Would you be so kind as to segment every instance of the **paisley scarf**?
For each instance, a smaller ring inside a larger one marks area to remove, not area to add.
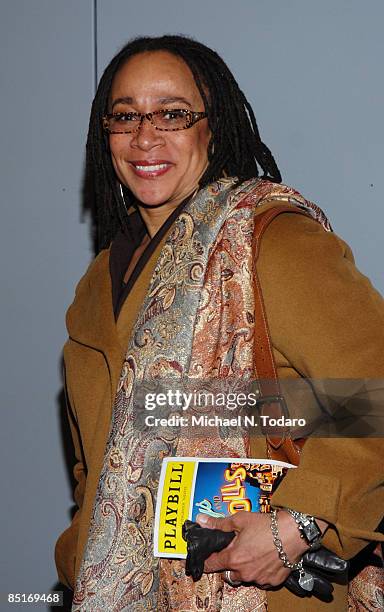
[[[259,179],[252,179],[238,186],[235,178],[226,178],[214,183],[198,192],[179,215],[162,249],[152,276],[148,292],[132,331],[116,394],[111,425],[86,545],[76,587],[72,610],[78,612],[114,612],[120,610],[166,610],[189,611],[195,610],[248,611],[267,609],[265,592],[255,587],[233,588],[223,582],[220,574],[205,575],[196,585],[186,576],[181,561],[155,559],[153,555],[153,519],[160,464],[163,457],[170,455],[209,456],[247,456],[248,444],[244,437],[224,439],[220,436],[194,440],[177,437],[176,433],[141,433],[134,426],[133,404],[140,385],[149,380],[190,378],[203,379],[251,379],[253,370],[253,342],[254,316],[252,278],[252,241],[254,209],[265,201],[274,199],[304,208],[330,232],[330,225],[322,211],[291,188]]]

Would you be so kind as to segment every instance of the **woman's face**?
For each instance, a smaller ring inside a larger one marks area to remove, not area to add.
[[[178,131],[159,131],[145,118],[138,132],[125,134],[110,134],[109,140],[113,166],[120,181],[127,186],[138,200],[148,205],[168,203],[171,209],[196,190],[200,178],[208,165],[207,152],[210,135],[207,118],[203,118],[190,128]],[[129,59],[117,72],[112,83],[109,112],[133,112],[146,113],[162,109],[185,109],[204,112],[204,104],[191,72],[186,63],[176,56],[165,51],[139,53]],[[144,167],[158,166],[162,165],[149,171]]]

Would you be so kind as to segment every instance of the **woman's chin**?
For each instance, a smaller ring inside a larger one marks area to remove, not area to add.
[[[146,208],[154,207],[158,207],[164,204],[168,204],[172,205],[175,200],[177,205],[177,198],[170,193],[164,192],[153,194],[149,194],[139,190],[135,191],[137,192],[132,192],[138,204],[143,204]]]

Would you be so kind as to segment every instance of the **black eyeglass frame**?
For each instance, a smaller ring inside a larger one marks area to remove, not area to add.
[[[157,130],[162,131],[179,131],[191,128],[194,124],[202,119],[207,117],[207,113],[203,112],[191,111],[187,109],[161,109],[159,110],[146,113],[130,112],[126,112],[110,113],[103,116],[102,119],[103,129],[110,134],[122,134],[133,133],[139,130],[143,122],[144,118],[148,119],[153,127]],[[167,112],[171,113],[174,112],[182,112],[186,114],[188,123],[185,127],[173,128],[160,128],[155,125],[152,120],[152,117]],[[133,129],[122,131],[111,131],[108,126],[109,120],[115,117],[121,117],[125,115],[133,115],[140,118],[138,125]]]

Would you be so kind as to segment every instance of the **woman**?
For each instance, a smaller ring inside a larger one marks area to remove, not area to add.
[[[292,189],[278,185],[282,177],[270,152],[261,141],[253,112],[225,63],[206,46],[181,36],[134,39],[113,59],[103,75],[93,104],[87,150],[95,187],[99,253],[80,282],[67,317],[69,337],[64,350],[68,410],[77,459],[75,467],[77,514],[56,545],[56,559],[60,580],[75,590],[73,610],[282,610],[308,610],[308,602],[280,587],[292,570],[284,565],[273,541],[269,516],[242,512],[218,525],[224,530],[236,529],[237,537],[226,550],[207,559],[203,579],[194,585],[186,576],[181,562],[162,560],[158,565],[152,554],[153,505],[158,464],[165,455],[192,453],[190,440],[162,436],[149,440],[132,426],[132,405],[140,381],[156,378],[252,378],[255,333],[259,323],[254,318],[252,227],[257,214],[279,204],[300,206],[313,216],[281,213],[264,233],[257,270],[263,291],[278,376],[282,377],[343,378],[381,378],[384,373],[383,342],[384,307],[381,298],[354,266],[350,250],[330,229],[324,214]],[[384,497],[383,476],[377,469],[380,445],[376,440],[309,440],[303,449],[299,468],[286,476],[271,500],[278,511],[279,533],[287,559],[296,564],[309,547],[288,508],[313,516],[325,546],[345,558],[352,557],[369,542],[380,538],[375,530],[381,518]],[[213,438],[193,448],[195,455],[246,456],[248,443],[240,437],[229,442]],[[311,610],[346,610],[346,586],[335,587],[333,602],[310,601]],[[265,444],[262,439],[252,447],[256,455],[265,457]],[[363,460],[365,476],[356,473]],[[255,586],[233,586],[245,581]],[[260,165],[264,180],[257,179]]]

